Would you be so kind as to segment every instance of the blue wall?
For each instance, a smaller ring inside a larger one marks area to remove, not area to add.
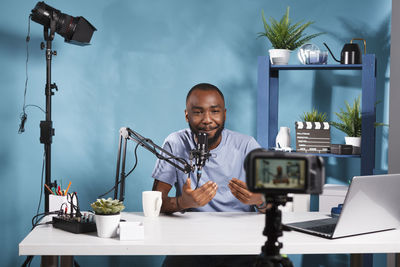
[[[252,1],[139,0],[129,1],[71,1],[47,1],[47,3],[68,14],[85,17],[97,28],[90,46],[80,47],[64,43],[62,37],[56,36],[53,47],[59,54],[53,58],[53,80],[60,87],[53,98],[53,117],[55,132],[52,148],[52,179],[62,180],[64,185],[72,181],[71,189],[78,192],[82,209],[88,209],[91,202],[113,185],[117,150],[118,129],[123,126],[128,126],[159,144],[171,132],[186,127],[184,116],[184,99],[189,88],[198,82],[209,82],[218,85],[226,96],[228,113],[226,127],[255,136],[257,56],[266,54],[270,46],[266,39],[256,38],[258,32],[262,31],[261,10],[265,11],[266,17],[280,18],[287,6],[291,5],[291,18],[296,22],[303,19],[316,21],[308,32],[324,31],[328,33],[312,41],[322,48],[322,42],[326,41],[338,56],[344,43],[357,36],[367,39],[367,52],[377,54],[378,64],[377,98],[382,101],[377,107],[378,121],[387,122],[391,1],[359,0],[320,1],[316,0]],[[2,65],[0,74],[1,90],[0,186],[3,196],[0,236],[0,255],[2,266],[18,266],[24,261],[18,254],[18,244],[29,231],[31,218],[35,215],[39,200],[43,147],[39,142],[39,123],[45,116],[38,108],[27,108],[28,118],[25,134],[18,135],[19,115],[22,111],[26,53],[25,41],[30,11],[37,1],[16,1],[4,0],[0,20],[0,56]],[[344,99],[351,101],[360,94],[358,73],[289,72],[282,75],[279,125],[293,127],[299,115],[315,106],[329,115],[331,120],[336,120],[334,113],[344,106]],[[35,104],[44,108],[45,59],[39,45],[43,38],[43,26],[32,22],[29,52],[27,104]],[[155,159],[149,152],[139,149],[139,165],[127,182],[127,199],[125,203],[128,211],[141,211],[141,191],[150,189],[152,184],[151,173]],[[139,266],[158,266],[163,257],[77,257],[81,265],[122,266],[128,262],[134,262]],[[358,173],[359,161],[337,162],[333,160],[329,162],[328,182],[344,183],[353,175]],[[293,257],[297,266],[334,266],[348,259],[346,255],[341,256]],[[378,128],[376,169],[387,169],[387,129]],[[333,140],[341,143],[344,135],[333,129]],[[290,62],[297,63],[295,51]],[[131,167],[133,160],[131,153],[128,161]]]

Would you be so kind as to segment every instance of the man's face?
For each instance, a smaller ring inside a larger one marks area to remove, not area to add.
[[[185,117],[192,131],[196,134],[200,132],[204,132],[208,134],[209,149],[212,149],[218,146],[221,140],[221,133],[224,127],[224,123],[226,118],[226,111],[224,101],[218,92],[212,90],[208,91],[196,90],[191,93],[186,104]]]

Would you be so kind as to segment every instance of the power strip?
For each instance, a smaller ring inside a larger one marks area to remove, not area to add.
[[[95,232],[97,231],[95,222],[79,221],[81,220],[76,217],[60,216],[56,216],[52,218],[53,223],[53,227],[77,234],[91,232]]]

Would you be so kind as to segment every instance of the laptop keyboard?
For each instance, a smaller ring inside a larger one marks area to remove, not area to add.
[[[296,230],[301,230],[309,232],[318,233],[322,234],[324,236],[328,237],[333,234],[334,231],[337,223],[338,219],[336,216],[335,218],[323,219],[307,221],[287,224],[287,226]]]
[[[307,229],[312,231],[324,233],[328,234],[332,234],[336,226],[336,224],[331,224],[329,225],[325,225],[317,226],[306,228]]]

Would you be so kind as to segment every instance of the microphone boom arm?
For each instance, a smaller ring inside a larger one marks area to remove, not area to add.
[[[185,173],[189,173],[194,171],[194,167],[187,163],[185,159],[177,157],[172,154],[161,147],[157,145],[150,139],[144,137],[139,134],[131,129],[123,126],[120,130],[120,135],[118,152],[116,174],[114,192],[114,199],[118,199],[118,184],[120,184],[120,193],[119,200],[122,201],[124,200],[125,186],[125,179],[127,175],[125,173],[126,151],[127,145],[128,140],[132,140],[152,153],[159,159],[163,160]],[[122,165],[121,162],[121,148],[122,150]],[[167,156],[164,156],[159,152],[163,152],[162,153]],[[120,166],[121,168],[121,174],[120,171]],[[176,162],[172,161],[175,160]]]

